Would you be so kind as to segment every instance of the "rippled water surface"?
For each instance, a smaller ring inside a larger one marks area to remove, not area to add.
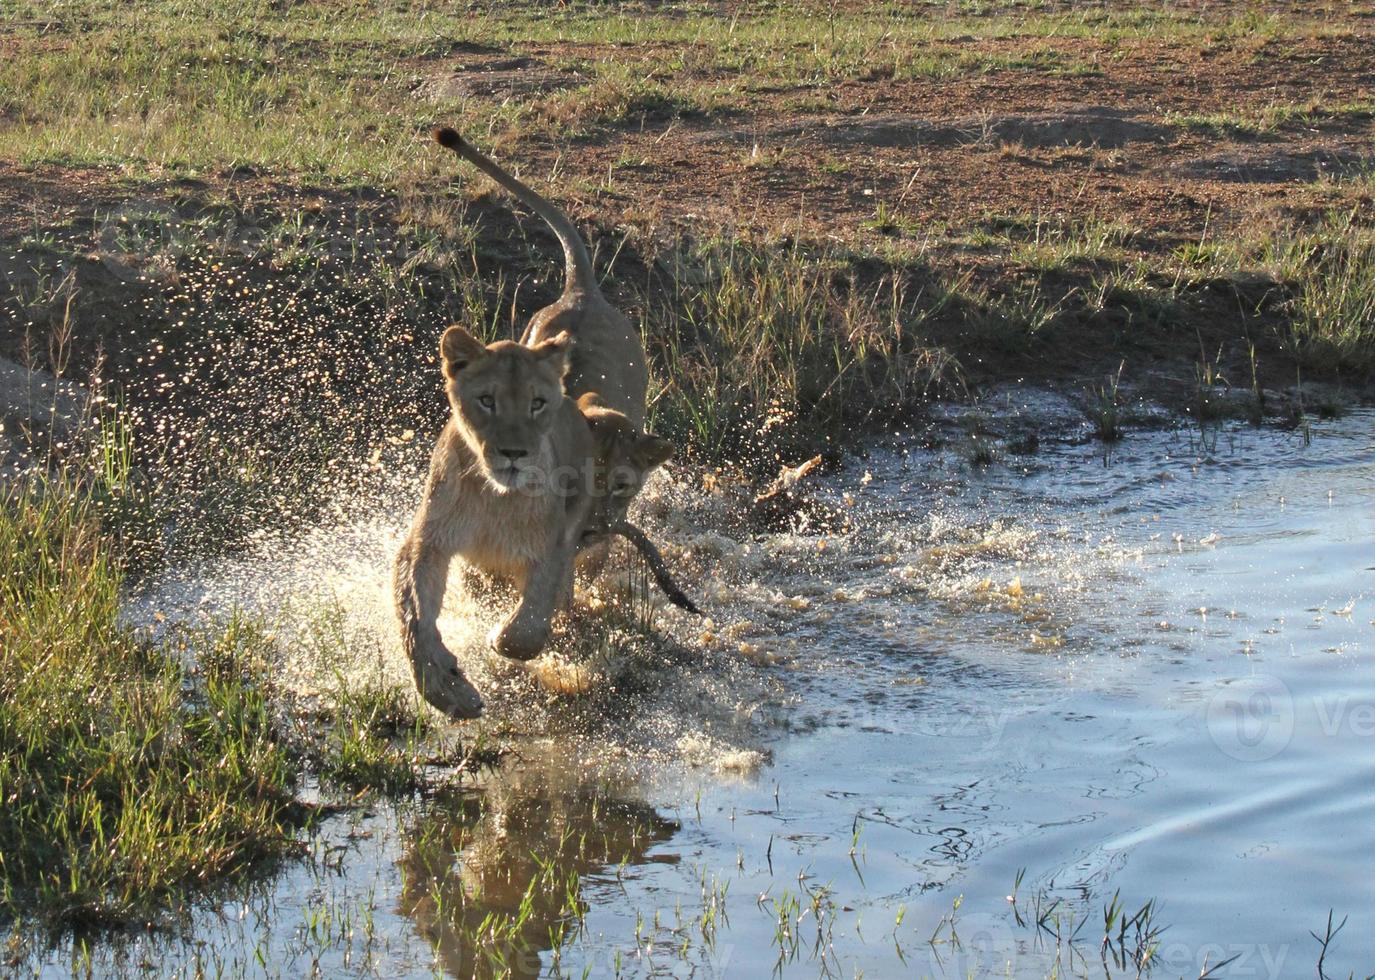
[[[524,914],[504,953],[514,974],[806,976],[1134,975],[1145,950],[1156,976],[1192,976],[1233,956],[1216,976],[1312,976],[1330,911],[1348,923],[1330,942],[1324,966],[1332,976],[1375,969],[1375,822],[1375,413],[1360,412],[1301,431],[1230,429],[1134,433],[1113,449],[1069,440],[975,469],[957,452],[886,443],[823,482],[815,492],[852,517],[851,531],[753,537],[719,528],[703,491],[664,485],[646,507],[657,537],[687,546],[710,626],[665,611],[658,627],[694,657],[610,659],[593,682],[627,689],[624,713],[606,720],[610,694],[576,709],[523,676],[512,680],[478,653],[487,611],[461,607],[443,623],[520,747],[484,789],[441,800],[347,812],[328,821],[311,861],[289,867],[244,899],[202,914],[187,941],[142,941],[109,956],[125,967],[301,975],[483,973],[489,962],[465,941],[491,912]],[[324,588],[376,635],[366,654],[398,674],[386,606],[386,566],[406,517],[404,510],[318,538],[348,541],[341,558],[311,535],[242,563],[171,574],[135,603],[134,616],[234,602],[264,606]],[[1104,907],[1116,902],[1131,922],[1104,947]]]

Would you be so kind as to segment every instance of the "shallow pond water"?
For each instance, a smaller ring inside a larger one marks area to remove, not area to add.
[[[853,519],[850,532],[730,537],[712,526],[712,507],[681,488],[663,489],[649,505],[660,539],[685,541],[711,570],[692,584],[715,619],[707,627],[666,612],[659,627],[701,660],[662,664],[636,687],[636,664],[607,667],[607,683],[639,690],[622,718],[570,722],[557,696],[539,695],[469,653],[481,686],[494,687],[493,722],[515,730],[519,749],[485,789],[402,806],[381,805],[332,817],[311,845],[315,855],[197,917],[185,939],[144,939],[90,951],[98,968],[294,975],[483,975],[492,963],[471,941],[491,912],[520,922],[496,945],[514,975],[951,976],[1135,975],[1139,971],[1190,977],[1231,958],[1214,976],[1279,977],[1313,973],[1334,911],[1324,968],[1333,976],[1375,969],[1375,894],[1369,862],[1375,835],[1375,413],[1362,410],[1299,432],[1245,427],[1136,432],[1114,447],[1071,439],[974,469],[959,452],[888,441],[816,490]],[[233,602],[267,604],[283,591],[320,587],[326,563],[330,593],[376,626],[376,658],[397,673],[385,611],[385,564],[405,516],[401,511],[366,526],[342,556],[307,538],[235,566],[170,575],[133,606],[135,615]],[[445,620],[450,641],[477,649],[483,610],[470,608]],[[45,968],[66,973],[73,952],[52,952]],[[1121,907],[1105,944],[1104,908]]]

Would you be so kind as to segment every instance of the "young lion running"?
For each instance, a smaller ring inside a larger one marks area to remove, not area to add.
[[[521,345],[503,341],[485,346],[460,326],[449,327],[440,341],[440,355],[452,414],[435,447],[422,504],[396,560],[394,579],[396,608],[418,688],[429,703],[454,718],[479,717],[483,702],[441,639],[437,625],[451,559],[457,554],[477,569],[513,580],[521,596],[518,606],[489,637],[494,651],[520,660],[537,656],[549,638],[553,613],[571,602],[575,559],[588,546],[604,551],[608,534],[623,534],[646,556],[660,584],[677,605],[696,610],[672,582],[656,549],[626,518],[628,504],[650,471],[669,458],[670,444],[642,431],[647,383],[643,346],[629,321],[603,298],[582,240],[562,213],[469,146],[452,130],[438,130],[436,140],[469,159],[528,204],[555,229],[565,250],[567,280],[561,300],[534,315]],[[577,404],[569,395],[585,395]]]

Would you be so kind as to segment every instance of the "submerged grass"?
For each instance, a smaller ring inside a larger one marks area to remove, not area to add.
[[[52,925],[121,923],[155,918],[184,885],[203,885],[288,850],[294,838],[293,767],[274,734],[260,679],[261,637],[236,620],[213,632],[184,636],[176,644],[154,644],[134,634],[119,621],[121,570],[93,506],[78,487],[58,481],[11,490],[0,504],[0,795],[0,916],[37,915]]]
[[[1103,442],[1114,442],[1122,438],[1122,402],[1119,390],[1123,364],[1115,374],[1107,376],[1102,385],[1086,388],[1084,395],[1085,412],[1094,428],[1095,435]]]

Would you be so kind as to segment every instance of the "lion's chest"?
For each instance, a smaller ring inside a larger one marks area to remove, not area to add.
[[[440,509],[449,518],[430,531],[450,551],[455,552],[470,564],[492,574],[523,578],[530,567],[547,555],[563,509],[558,500],[520,493],[498,494],[470,485],[458,489],[454,506]]]
[[[547,528],[547,515],[543,513],[525,513],[518,515],[497,516],[491,523],[476,529],[467,547],[459,552],[466,561],[490,573],[523,578],[529,568],[547,554],[550,535]],[[529,518],[529,524],[522,521],[520,517]]]

